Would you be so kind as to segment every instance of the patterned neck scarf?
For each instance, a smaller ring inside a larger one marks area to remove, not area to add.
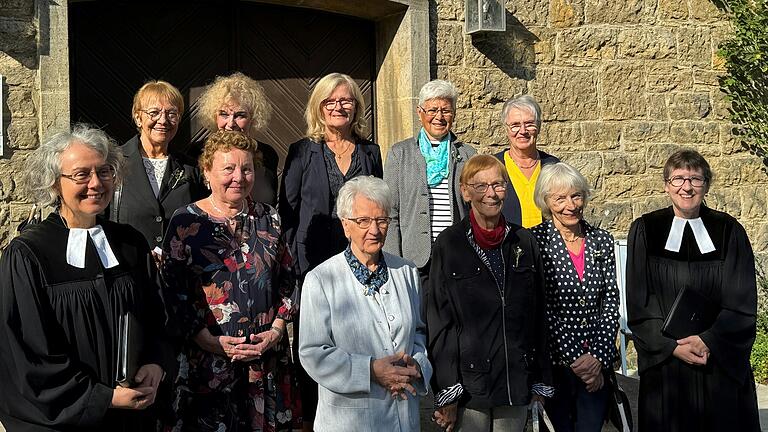
[[[424,128],[419,131],[418,141],[420,150],[425,159],[427,167],[427,182],[428,186],[433,187],[439,185],[449,174],[449,151],[451,134],[449,133],[443,138],[437,146],[433,146]]]
[[[355,257],[351,250],[351,246],[347,246],[344,255],[349,266],[357,280],[364,286],[363,295],[367,296],[372,295],[376,292],[387,282],[389,277],[388,270],[383,253],[381,253],[378,266],[375,271],[371,271]]]

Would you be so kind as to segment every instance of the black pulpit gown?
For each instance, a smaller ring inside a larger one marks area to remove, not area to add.
[[[756,278],[753,252],[744,228],[730,215],[701,206],[700,217],[715,247],[714,251],[702,254],[690,226],[686,222],[679,253],[664,249],[675,216],[671,207],[646,214],[633,222],[628,240],[627,285],[628,322],[637,352],[640,377],[639,432],[730,431],[760,431],[754,381],[749,359],[756,332]],[[706,366],[690,365],[671,355],[677,345],[676,340],[662,334],[662,325],[677,295],[685,287],[699,292],[721,307],[713,326],[699,335],[711,351]]]
[[[0,259],[0,421],[8,431],[139,431],[153,423],[147,411],[110,409],[115,379],[118,317],[129,310],[142,324],[144,331],[144,347],[141,351],[141,364],[156,363],[165,369],[169,361],[162,337],[165,316],[153,274],[154,268],[145,238],[133,228],[103,220],[99,220],[119,265],[104,269],[92,240],[88,239],[84,269],[66,263],[66,250],[69,232],[58,213],[53,213],[41,223],[26,228],[18,237],[12,240]]]

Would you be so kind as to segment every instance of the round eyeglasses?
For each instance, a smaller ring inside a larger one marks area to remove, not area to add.
[[[150,109],[144,110],[139,110],[144,113],[153,121],[158,121],[161,117],[164,112],[166,117],[169,122],[174,123],[178,122],[179,118],[179,112],[173,109],[169,110]]]
[[[61,176],[70,180],[77,184],[85,184],[89,183],[94,173],[102,182],[112,182],[116,177],[116,171],[114,167],[108,165],[90,170],[80,170],[70,174],[61,174]]]

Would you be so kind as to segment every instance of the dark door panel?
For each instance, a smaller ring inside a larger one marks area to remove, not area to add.
[[[256,138],[273,146],[280,156],[282,164],[288,145],[304,136],[306,129],[304,117],[305,104],[314,84],[325,74],[338,71],[351,75],[361,87],[368,107],[365,114],[369,127],[369,138],[373,136],[374,23],[345,16],[311,10],[228,0],[175,2],[109,1],[70,2],[70,51],[71,117],[73,121],[85,121],[102,127],[119,142],[124,142],[137,133],[131,118],[132,99],[136,90],[148,79],[163,79],[177,86],[185,97],[186,112],[172,145],[173,149],[195,154],[198,150],[190,147],[190,142],[199,142],[207,134],[192,115],[197,111],[195,100],[216,75],[224,75],[239,70],[260,82],[273,104],[274,112],[270,124]]]

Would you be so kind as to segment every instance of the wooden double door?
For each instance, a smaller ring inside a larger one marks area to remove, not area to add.
[[[176,2],[154,1],[93,1],[71,2],[69,11],[71,119],[102,127],[119,142],[124,142],[137,133],[131,117],[132,99],[138,88],[149,79],[163,79],[177,86],[184,96],[187,109],[171,147],[177,151],[196,153],[189,145],[203,138],[206,134],[195,117],[197,97],[216,76],[241,71],[261,83],[275,111],[268,127],[256,138],[273,146],[280,156],[282,166],[288,146],[305,135],[306,127],[304,112],[311,89],[321,77],[334,71],[351,75],[361,87],[367,106],[365,114],[369,125],[375,125],[372,111],[374,90],[374,27],[372,22],[345,16],[307,9],[276,6],[244,1],[217,0]]]

